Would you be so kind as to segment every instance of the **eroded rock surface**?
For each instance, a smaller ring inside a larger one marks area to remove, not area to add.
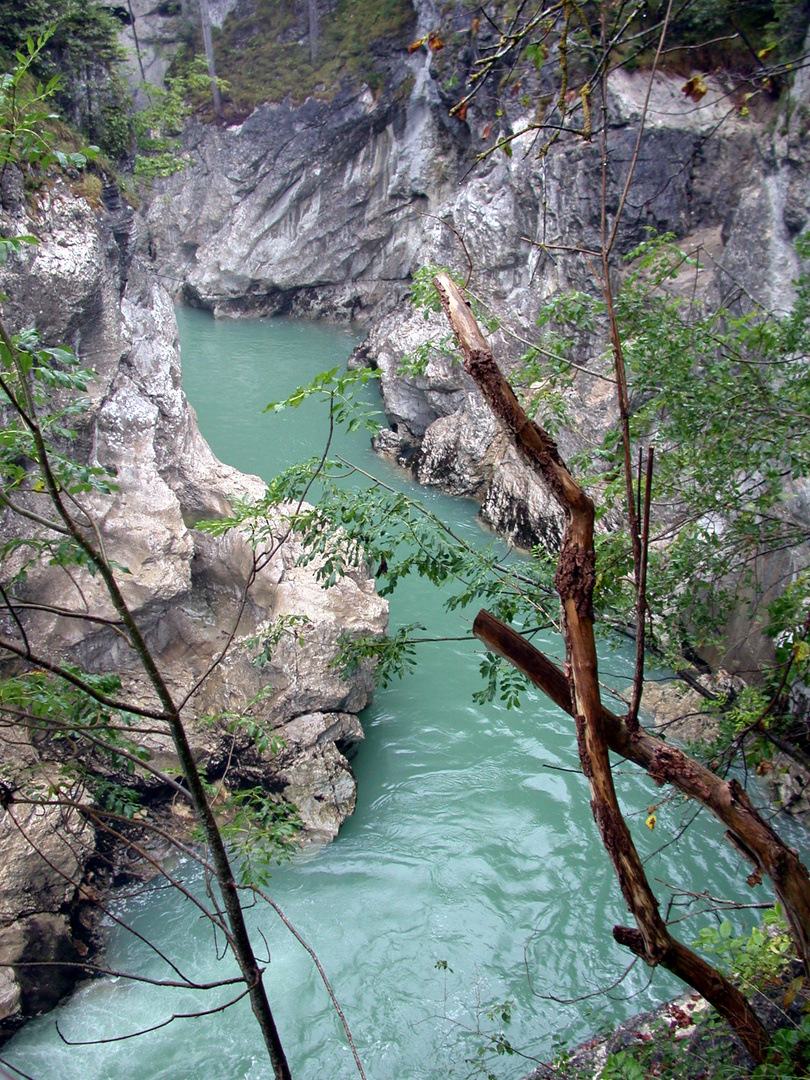
[[[274,546],[250,590],[254,554],[240,534],[213,537],[193,529],[196,521],[230,514],[234,498],[260,498],[265,484],[218,462],[204,441],[182,390],[177,330],[169,294],[128,250],[135,217],[122,206],[96,214],[59,182],[42,195],[38,215],[31,219],[23,201],[10,199],[1,224],[8,233],[35,233],[41,242],[2,267],[3,320],[10,332],[34,325],[48,344],[66,343],[96,373],[71,453],[113,471],[118,490],[84,497],[104,539],[108,557],[131,572],[120,576],[121,588],[164,675],[179,701],[191,694],[185,710],[194,754],[206,775],[232,787],[256,782],[294,802],[312,839],[330,840],[354,805],[355,783],[344,753],[363,736],[355,714],[370,701],[374,675],[365,665],[346,680],[333,665],[339,633],[383,634],[387,625],[387,605],[362,566],[325,591],[315,579],[315,567],[299,567],[300,543],[290,536],[281,511],[274,522]],[[0,957],[11,963],[29,953],[34,936],[43,958],[75,959],[77,947],[72,922],[85,867],[96,848],[96,837],[77,810],[69,814],[27,807],[15,793],[21,772],[35,779],[49,772],[50,749],[29,744],[15,765],[5,756],[0,837],[5,856],[0,872]],[[77,661],[89,671],[117,671],[134,699],[149,702],[152,693],[132,652],[113,630],[49,611],[29,613],[25,629],[36,652]],[[40,564],[29,571],[25,598],[56,608],[86,603],[95,613],[114,614],[100,579]],[[51,1004],[20,967],[0,984],[0,1001],[6,1021]],[[237,715],[255,697],[249,719],[284,742],[282,753],[257,752],[254,738],[224,722],[196,723],[196,719],[228,710]],[[294,633],[283,634],[267,665],[257,667],[244,641],[263,638],[280,616],[301,616]],[[176,761],[169,736],[144,735],[152,766],[176,773]],[[161,782],[146,773],[129,781],[153,799],[161,797]],[[7,513],[0,523],[7,537],[15,525]],[[6,618],[2,632],[12,638],[17,630]],[[220,663],[215,662],[232,637],[232,644]],[[50,980],[60,993],[61,977]]]
[[[491,143],[494,108],[486,90],[471,104],[464,122],[449,117],[454,69],[461,83],[472,54],[467,13],[417,0],[418,36],[442,23],[462,44],[437,55],[390,52],[385,59],[386,87],[378,94],[345,85],[331,102],[311,99],[296,109],[286,103],[259,107],[242,125],[222,129],[194,126],[187,135],[188,171],[159,182],[145,214],[153,266],[192,300],[220,314],[310,312],[364,319],[372,328],[357,360],[379,368],[385,406],[392,428],[376,446],[413,470],[419,481],[479,500],[484,519],[522,545],[556,541],[560,517],[519,462],[507,460],[506,444],[462,370],[435,353],[424,375],[404,375],[400,364],[428,340],[448,337],[442,317],[414,315],[404,298],[416,268],[429,263],[452,265],[465,277],[472,263],[471,290],[505,326],[491,336],[496,357],[510,374],[527,342],[538,340],[537,313],[548,298],[568,289],[597,290],[585,261],[569,248],[599,246],[601,223],[601,168],[598,141],[557,143],[541,161],[532,153],[529,136],[515,140],[511,159],[497,153],[473,168],[474,155]],[[616,243],[616,253],[627,253],[653,230],[674,233],[687,249],[699,248],[702,268],[694,295],[716,299],[734,288],[778,310],[789,304],[798,265],[790,242],[810,214],[807,185],[806,82],[803,73],[795,82],[792,120],[774,134],[762,122],[729,109],[728,88],[715,78],[698,104],[683,95],[681,77],[659,76],[650,97],[644,137]],[[604,353],[605,333],[582,334],[579,372],[564,398],[570,419],[557,434],[564,457],[599,439],[616,418]],[[647,91],[647,75],[612,74],[608,105],[609,138],[608,211],[615,211],[635,147]],[[515,131],[530,118],[517,97],[505,101],[499,130]],[[537,246],[546,243],[562,248],[551,255]]]

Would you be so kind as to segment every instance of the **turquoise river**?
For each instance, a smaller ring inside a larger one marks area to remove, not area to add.
[[[520,709],[473,705],[482,651],[472,640],[424,646],[415,672],[380,692],[362,717],[366,738],[352,764],[358,780],[357,810],[330,847],[306,851],[271,874],[270,893],[315,949],[337,992],[369,1080],[438,1080],[493,1075],[515,1080],[572,1043],[677,992],[665,973],[656,973],[651,986],[639,964],[612,991],[566,1004],[616,982],[631,958],[612,942],[611,927],[628,918],[594,829],[570,721],[538,696],[528,695]],[[88,982],[62,1008],[29,1024],[1,1053],[6,1060],[34,1080],[268,1080],[272,1075],[257,1029],[245,1004],[205,1019],[182,1019],[136,1039],[93,1043],[157,1024],[174,1014],[212,1006],[212,1000],[118,978]],[[219,457],[245,471],[269,477],[290,463],[323,451],[326,418],[317,406],[266,416],[260,410],[329,366],[344,362],[359,338],[343,329],[293,321],[215,321],[205,313],[178,310],[185,391],[198,413],[201,430]],[[295,1080],[341,1080],[357,1075],[340,1026],[309,958],[267,907],[248,912],[257,949],[269,948],[268,989]],[[692,805],[678,800],[661,805],[654,833],[644,826],[649,809],[663,794],[633,768],[616,765],[619,791],[652,880],[752,901],[767,896],[744,885],[747,869],[703,813],[672,843],[694,814]],[[118,913],[203,980],[219,977],[230,961],[218,962],[208,927],[173,889],[156,889],[118,901]],[[366,434],[340,439],[337,449],[377,476],[418,496],[474,544],[491,541],[476,521],[476,505],[421,489],[371,452]],[[427,584],[409,580],[391,600],[391,626],[420,622],[430,637],[468,635],[474,611],[446,614],[440,593]],[[106,962],[112,967],[164,978],[166,968],[132,936],[110,926]],[[605,678],[620,688],[629,683],[629,653],[603,646]],[[502,1032],[519,1053],[498,1055],[490,1038]],[[174,868],[191,886],[201,886],[192,866]],[[509,1023],[491,1012],[494,1003],[508,1003]],[[679,928],[688,942],[698,934],[692,919]]]

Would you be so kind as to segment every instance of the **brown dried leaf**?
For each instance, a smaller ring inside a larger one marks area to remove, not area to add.
[[[695,75],[690,78],[682,88],[682,92],[693,101],[698,102],[708,91],[708,87],[702,75]]]
[[[427,35],[420,39],[415,41],[408,46],[407,50],[409,54],[411,54],[417,51],[424,45],[427,40]]]
[[[433,52],[437,52],[441,50],[445,47],[443,42],[436,31],[431,31],[428,36],[427,41],[429,49]]]

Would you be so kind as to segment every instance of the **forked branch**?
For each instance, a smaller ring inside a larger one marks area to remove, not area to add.
[[[652,966],[662,964],[704,996],[729,1022],[755,1060],[762,1060],[769,1038],[754,1011],[737,989],[719,972],[673,938],[665,924],[618,803],[609,758],[604,707],[601,703],[593,622],[593,593],[595,577],[594,504],[571,475],[550,435],[528,418],[498,367],[464,297],[449,275],[441,274],[434,279],[446,315],[461,350],[465,366],[490,407],[512,437],[516,449],[538,475],[566,514],[567,523],[560,550],[555,585],[562,603],[566,651],[572,679],[566,680],[582,769],[590,785],[592,811],[605,848],[612,861],[625,902],[635,918],[637,929],[614,927],[614,936]],[[564,700],[564,687],[555,680],[558,705]]]

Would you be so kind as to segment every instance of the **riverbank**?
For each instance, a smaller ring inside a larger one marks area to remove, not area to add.
[[[356,715],[370,702],[375,682],[371,663],[364,662],[345,678],[334,662],[340,634],[383,635],[389,612],[367,567],[358,564],[327,590],[317,579],[317,564],[300,565],[304,549],[278,510],[263,515],[269,535],[258,564],[246,534],[209,535],[194,527],[201,520],[228,517],[240,500],[263,498],[266,484],[219,461],[203,439],[182,389],[177,326],[171,299],[136,252],[137,218],[111,185],[104,204],[94,209],[59,178],[40,191],[33,209],[16,168],[6,167],[0,227],[5,235],[37,238],[0,267],[4,327],[10,335],[33,326],[47,346],[67,345],[91,372],[85,393],[60,398],[75,434],[56,433],[57,453],[68,453],[80,469],[105,468],[109,483],[81,491],[81,505],[119,574],[120,587],[155,663],[182,707],[191,752],[206,781],[232,791],[255,787],[269,800],[293,805],[303,834],[320,843],[332,839],[355,805],[356,784],[345,754],[364,736]],[[166,725],[128,716],[126,705],[154,710],[158,705],[138,657],[117,623],[99,575],[52,554],[34,487],[21,517],[5,506],[2,514],[4,611],[0,617],[3,636],[43,659],[31,679],[42,678],[41,665],[72,664],[93,676],[114,675],[120,682],[107,691],[121,706],[105,719],[125,731],[121,755],[103,741],[83,745],[70,702],[52,715],[35,698],[33,719],[12,694],[0,724],[3,864],[0,868],[0,1031],[7,1034],[26,1018],[52,1006],[80,976],[95,948],[95,923],[87,906],[119,876],[111,828],[97,814],[142,815],[145,828],[152,808],[182,802],[175,745]],[[18,543],[30,525],[30,546],[43,545],[43,556],[23,566]],[[7,654],[2,671],[5,678],[22,673],[20,661]],[[281,625],[263,666],[253,662],[257,652]],[[284,632],[286,617],[295,616],[295,632]]]
[[[755,1010],[773,1039],[766,1065],[758,1067],[721,1019],[716,1018],[707,1002],[696,994],[683,995],[626,1021],[610,1033],[596,1036],[569,1050],[562,1050],[554,1061],[531,1072],[522,1080],[630,1080],[659,1077],[663,1080],[753,1080],[762,1076],[801,1080],[810,1074],[810,1024],[807,1016],[810,1005],[810,989],[805,987],[800,964],[789,964],[780,977],[755,990],[747,986]]]

